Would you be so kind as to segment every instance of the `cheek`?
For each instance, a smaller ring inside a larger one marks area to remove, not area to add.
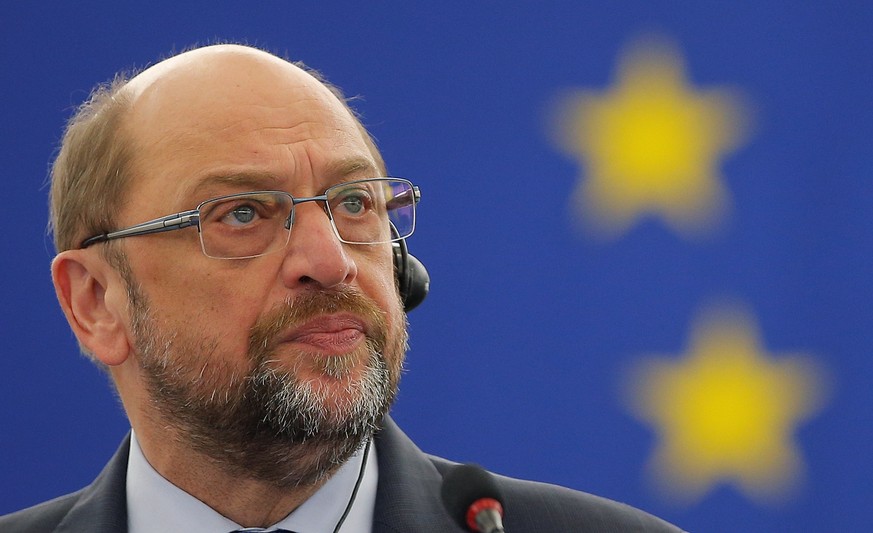
[[[374,276],[374,290],[371,294],[364,289],[366,294],[375,300],[377,304],[385,313],[388,337],[388,345],[386,355],[395,380],[399,379],[399,373],[403,363],[405,348],[406,317],[397,287],[392,260],[385,262],[379,262],[377,270],[378,275]]]
[[[244,357],[248,347],[249,330],[256,321],[267,297],[267,285],[261,282],[265,277],[243,272],[242,265],[235,265],[220,271],[209,271],[209,265],[196,264],[196,260],[187,265],[177,261],[163,265],[142,264],[137,277],[152,308],[152,316],[169,331],[185,332],[192,335],[215,339],[223,352]]]
[[[388,312],[389,317],[393,320],[398,310],[402,310],[397,289],[396,277],[394,272],[393,256],[388,253],[365,255],[357,259],[358,273],[358,282],[366,295],[375,300],[381,309]]]

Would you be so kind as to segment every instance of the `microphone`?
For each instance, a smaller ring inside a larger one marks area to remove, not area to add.
[[[441,490],[442,500],[451,517],[463,527],[475,533],[505,533],[502,521],[503,514],[502,497],[495,481],[492,475],[477,465],[469,464],[455,466],[444,478]]]

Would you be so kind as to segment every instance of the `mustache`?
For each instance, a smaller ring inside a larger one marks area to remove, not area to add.
[[[319,316],[341,312],[347,312],[357,315],[364,320],[370,340],[377,346],[384,346],[387,328],[385,315],[376,302],[354,287],[347,286],[339,288],[326,290],[311,290],[292,298],[287,299],[260,318],[251,329],[249,336],[249,353],[262,361],[275,347],[284,333],[290,328],[297,327]]]

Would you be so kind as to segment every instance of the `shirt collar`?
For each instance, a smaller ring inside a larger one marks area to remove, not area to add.
[[[167,531],[185,531],[189,533],[226,533],[242,527],[214,510],[204,503],[176,486],[159,474],[148,462],[144,456],[134,433],[132,432],[126,484],[129,533],[163,533]],[[363,448],[357,452],[314,494],[292,513],[269,529],[281,528],[302,533],[331,533],[346,508],[359,474],[363,458]],[[342,527],[342,533],[371,533],[378,478],[378,464],[375,451],[375,443],[371,443],[371,448],[360,487],[350,512]]]

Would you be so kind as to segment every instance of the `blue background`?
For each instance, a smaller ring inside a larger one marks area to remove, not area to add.
[[[244,41],[307,62],[359,100],[356,105],[379,143],[392,174],[412,178],[423,190],[419,227],[409,246],[432,272],[432,292],[423,306],[411,314],[411,350],[394,417],[424,450],[462,461],[474,461],[503,474],[552,482],[628,502],[694,531],[861,531],[873,528],[873,323],[871,246],[873,242],[873,60],[873,8],[862,2],[399,2],[4,2],[0,8],[0,159],[3,217],[0,294],[0,514],[82,487],[93,479],[128,428],[126,420],[104,377],[77,353],[76,344],[55,301],[48,270],[54,247],[46,236],[47,170],[68,115],[96,83],[123,69],[144,66],[173,51],[218,40]],[[652,429],[630,416],[620,397],[621,372],[638,353],[683,353],[692,321],[704,305],[723,296],[742,300],[756,315],[767,352],[808,351],[829,369],[834,383],[825,409],[798,425],[795,437],[807,468],[805,487],[778,506],[755,501],[727,485],[719,485],[692,506],[671,504],[647,486],[642,472],[656,442]],[[616,59],[629,41],[648,31],[668,37],[681,49],[693,87],[739,87],[754,106],[755,134],[723,160],[719,173],[734,202],[725,230],[710,238],[687,240],[657,219],[647,219],[613,241],[593,240],[575,230],[568,202],[581,174],[578,162],[561,153],[550,140],[544,117],[553,96],[566,89],[606,90],[613,81]]]

